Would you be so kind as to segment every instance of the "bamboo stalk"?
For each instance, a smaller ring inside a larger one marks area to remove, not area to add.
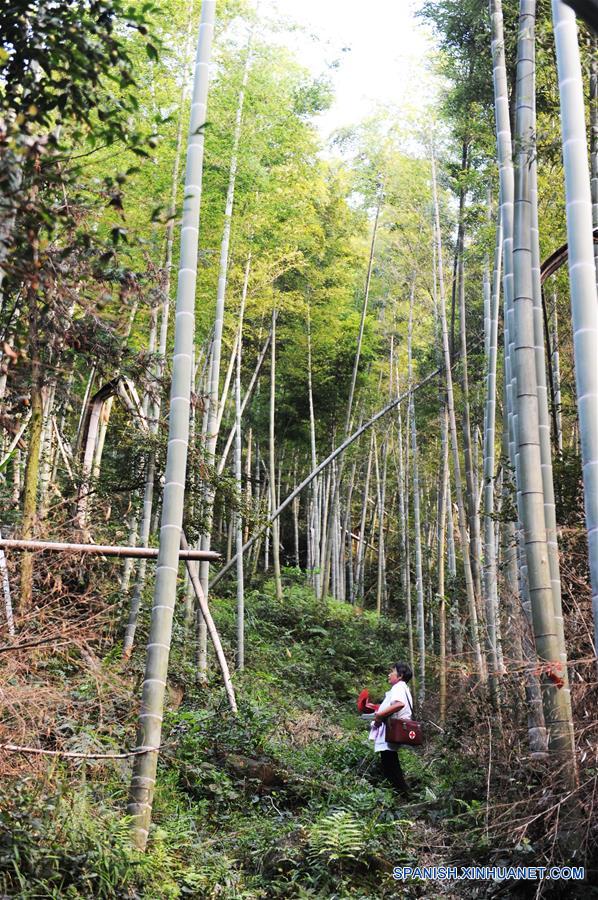
[[[552,668],[557,675],[562,671],[562,654],[555,612],[547,540],[539,426],[540,422],[535,348],[532,231],[532,215],[530,191],[530,166],[535,151],[534,132],[535,0],[521,0],[518,43],[516,120],[517,152],[515,158],[515,194],[513,240],[513,260],[514,358],[516,381],[517,426],[516,435],[520,463],[518,477],[521,494],[521,517],[536,648],[539,660]],[[566,695],[557,688],[553,681],[545,673],[541,679],[543,707],[549,732],[549,748],[559,753],[567,762],[568,775],[574,778],[573,734],[570,710]]]
[[[275,468],[275,414],[276,392],[276,321],[277,313],[273,308],[272,314],[271,333],[272,333],[271,346],[270,398],[269,417],[269,469],[270,503],[271,511],[277,508],[277,502]],[[279,520],[272,520],[272,552],[277,600],[282,600],[282,586],[280,560]]]
[[[144,748],[160,746],[165,691],[171,640],[182,524],[189,429],[189,416],[194,328],[194,311],[198,248],[197,238],[200,213],[204,139],[212,39],[214,30],[215,0],[203,0],[198,39],[185,182],[185,202],[183,211],[176,316],[166,469],[160,535],[160,544],[139,724],[139,747]],[[134,841],[138,849],[145,849],[151,818],[158,759],[157,750],[136,758],[132,778],[128,810],[131,815]]]
[[[416,629],[418,640],[418,652],[419,672],[417,680],[417,690],[419,702],[423,702],[425,695],[426,652],[424,595],[422,565],[421,521],[420,510],[420,487],[418,457],[417,426],[415,412],[414,395],[410,396],[410,405],[409,410],[411,430],[411,465],[413,484],[413,502],[415,551],[416,597]],[[412,385],[412,343],[415,288],[415,275],[412,279],[410,293],[407,347],[408,359],[408,387]]]
[[[592,242],[592,198],[588,174],[583,87],[575,15],[571,9],[558,0],[553,0],[552,7],[556,46],[562,126],[570,284],[577,399],[584,486],[584,502],[588,535],[595,641],[598,647],[598,413],[598,369],[596,365],[596,347],[598,343],[598,301],[596,285],[596,271]]]
[[[470,637],[474,659],[474,668],[481,680],[485,680],[485,670],[479,638],[476,599],[470,562],[469,544],[462,489],[461,472],[454,405],[453,384],[446,317],[446,311],[439,209],[436,182],[435,156],[432,151],[432,176],[434,211],[434,223],[437,247],[438,278],[444,361],[451,442],[453,454],[453,465],[456,497],[459,517],[459,525],[467,601],[468,605]]]
[[[489,658],[488,663],[492,674],[490,682],[494,698],[497,694],[498,651],[497,628],[497,611],[498,607],[496,547],[494,539],[494,486],[496,394],[497,347],[502,251],[502,228],[499,212],[496,234],[495,255],[491,290],[488,264],[485,273],[485,291],[487,295],[488,313],[486,332],[486,359],[487,365],[484,428],[484,475],[483,480],[484,502],[484,561],[483,576]]]
[[[4,550],[1,543],[1,534],[0,536],[0,578],[2,582],[2,586],[4,599],[4,606],[7,629],[10,636],[15,636],[15,631],[11,594],[10,585],[8,577],[8,572]]]
[[[237,582],[237,618],[236,629],[237,633],[236,666],[238,670],[243,670],[245,662],[245,644],[244,640],[245,630],[244,620],[245,616],[244,578],[243,555],[239,552],[243,545],[243,531],[244,525],[241,510],[242,492],[242,413],[241,390],[241,374],[244,312],[249,280],[251,261],[251,254],[249,254],[246,265],[243,290],[241,300],[237,338],[237,345],[235,375],[235,478],[239,505],[236,516],[236,528],[235,532],[237,560],[236,568]]]

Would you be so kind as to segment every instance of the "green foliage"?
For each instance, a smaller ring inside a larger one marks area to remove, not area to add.
[[[339,810],[320,818],[311,828],[309,835],[310,854],[317,857],[324,857],[325,861],[329,863],[341,862],[348,859],[356,860],[363,851],[365,846],[365,837],[361,824],[351,812],[344,810]]]

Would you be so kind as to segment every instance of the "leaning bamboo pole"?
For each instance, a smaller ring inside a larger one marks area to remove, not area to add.
[[[267,521],[243,544],[242,552],[244,553],[258,541],[270,526],[272,521],[280,515],[307,486],[341,454],[382,418],[409,398],[412,392],[418,391],[433,380],[443,370],[436,368],[411,389],[400,395],[380,410],[340,444],[313,470],[302,481],[279,505],[274,511],[269,512]],[[222,579],[236,562],[236,554],[215,576],[209,585],[213,588]]]
[[[175,341],[173,361],[167,456],[160,535],[160,543],[139,725],[138,747],[155,748],[160,746],[164,702],[174,609],[182,523],[187,456],[194,328],[194,315],[204,142],[211,50],[214,27],[216,0],[203,0],[198,39],[187,157],[175,323]],[[159,751],[153,750],[136,758],[131,783],[129,809],[132,821],[134,843],[140,849],[145,849],[150,825]]]
[[[562,127],[570,285],[577,399],[583,472],[585,513],[588,532],[590,570],[596,647],[598,644],[598,367],[596,363],[596,347],[598,343],[598,304],[592,238],[592,200],[588,173],[583,88],[575,15],[571,9],[558,0],[553,0],[552,7],[556,47]]]

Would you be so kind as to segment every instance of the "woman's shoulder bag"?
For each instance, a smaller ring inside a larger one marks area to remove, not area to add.
[[[386,741],[392,743],[413,746],[419,746],[423,744],[423,731],[421,723],[412,719],[396,718],[393,714],[386,722]],[[411,716],[413,715],[413,710],[411,702],[409,701]]]

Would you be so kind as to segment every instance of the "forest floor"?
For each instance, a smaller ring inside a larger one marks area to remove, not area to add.
[[[265,900],[269,898],[520,897],[596,897],[595,824],[585,817],[576,850],[567,858],[555,837],[561,808],[547,783],[546,763],[525,761],[525,728],[517,710],[512,717],[521,747],[497,727],[484,696],[457,675],[450,684],[449,720],[443,731],[438,728],[433,688],[422,712],[429,738],[422,751],[400,751],[414,799],[402,802],[382,781],[364,722],[358,718],[355,701],[362,687],[378,698],[384,692],[388,665],[406,655],[406,636],[398,625],[337,602],[317,602],[300,574],[287,569],[284,600],[278,603],[269,583],[247,595],[246,670],[234,677],[241,715],[231,715],[216,671],[205,685],[197,685],[182,620],[175,623],[168,708],[150,839],[145,855],[131,851],[125,812],[131,760],[70,760],[19,755],[4,756],[0,800],[0,891],[8,898],[221,898],[225,900]],[[26,661],[1,659],[6,717],[0,739],[20,742],[65,751],[114,752],[133,744],[147,624],[147,612],[133,659],[127,667],[120,661],[120,644],[107,638],[32,649]],[[549,865],[564,860],[589,869],[584,882],[394,881],[394,866]],[[234,599],[218,599],[212,605],[229,656],[235,633]]]

